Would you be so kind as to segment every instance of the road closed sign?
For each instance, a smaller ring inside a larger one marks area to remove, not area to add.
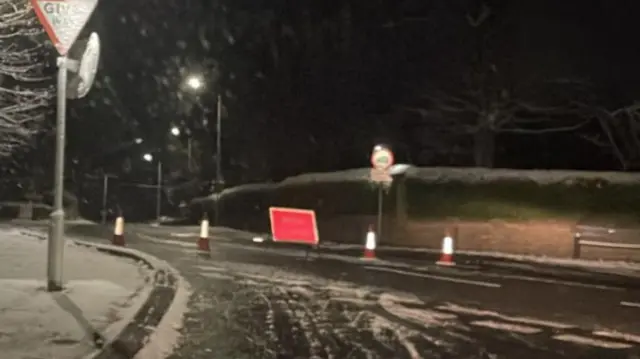
[[[319,243],[319,239],[316,222],[315,212],[312,210],[278,207],[270,207],[269,211],[270,215],[271,231],[274,242],[282,242],[304,244],[315,246]]]

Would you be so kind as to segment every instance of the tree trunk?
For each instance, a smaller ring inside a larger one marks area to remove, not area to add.
[[[494,168],[495,148],[495,132],[486,124],[480,124],[479,129],[474,134],[474,165],[477,167]]]

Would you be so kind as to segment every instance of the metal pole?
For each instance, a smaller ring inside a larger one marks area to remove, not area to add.
[[[106,224],[107,212],[107,208],[108,188],[108,181],[109,177],[106,173],[103,179],[103,188],[102,209],[102,225]]]
[[[187,142],[188,148],[188,168],[191,172],[192,168],[192,142],[191,137],[188,137],[188,144]]]
[[[162,180],[162,162],[158,160],[157,179],[157,184],[156,189],[157,187],[156,200],[156,215],[158,223],[160,223],[161,206],[161,202]]]
[[[221,189],[221,185],[223,181],[221,164],[222,154],[221,148],[222,122],[222,99],[220,94],[217,98],[216,129],[216,182],[215,191],[219,193]],[[221,224],[219,222],[220,214],[219,197],[216,197],[214,204],[214,221],[215,225],[219,226]]]
[[[55,183],[54,204],[54,209],[51,215],[51,226],[48,241],[47,290],[51,292],[63,290],[62,279],[64,240],[64,210],[63,203],[64,181],[65,149],[66,113],[67,60],[66,56],[58,57],[57,96],[56,146],[54,185]]]
[[[221,165],[221,159],[222,153],[221,149],[222,119],[222,100],[221,95],[218,95],[217,102],[217,112],[216,135],[216,181],[218,185],[223,181]]]
[[[379,243],[382,236],[382,230],[383,208],[383,190],[382,185],[381,183],[378,187],[378,214],[377,223],[378,241]]]

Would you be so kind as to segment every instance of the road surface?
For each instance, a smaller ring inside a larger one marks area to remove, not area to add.
[[[555,280],[502,272],[492,273],[468,267],[444,268],[428,264],[417,269],[385,262],[369,261],[334,255],[312,255],[305,260],[305,252],[292,249],[268,249],[247,243],[230,242],[214,236],[209,257],[200,256],[195,246],[196,228],[154,228],[132,224],[125,231],[128,245],[165,259],[181,271],[194,289],[183,333],[183,341],[171,359],[252,358],[336,358],[424,359],[429,358],[640,358],[640,290],[585,282]],[[108,232],[96,226],[80,226],[70,230],[71,234],[108,238]]]

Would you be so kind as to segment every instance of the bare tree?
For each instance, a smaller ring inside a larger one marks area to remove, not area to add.
[[[471,0],[472,5],[451,11],[456,15],[452,18],[461,24],[461,30],[451,37],[463,41],[460,52],[446,56],[452,60],[443,66],[444,75],[436,73],[430,79],[428,88],[418,90],[419,100],[403,109],[422,115],[422,120],[427,123],[433,138],[430,142],[436,144],[445,141],[445,148],[460,150],[460,145],[471,150],[474,166],[493,167],[496,154],[496,137],[501,133],[540,134],[549,132],[574,131],[589,123],[588,119],[579,116],[579,109],[572,103],[578,99],[587,101],[590,92],[587,85],[573,78],[556,78],[546,73],[545,69],[538,71],[527,70],[521,58],[513,58],[511,51],[514,40],[510,38],[513,25],[509,23],[508,2],[500,0]]]
[[[23,0],[0,0],[0,157],[5,157],[11,154],[17,148],[28,144],[35,134],[41,129],[45,122],[44,112],[52,95],[51,87],[46,82],[47,78],[43,74],[42,45],[35,41],[35,37],[41,35],[42,31],[28,2]]]
[[[595,120],[599,127],[599,131],[594,134],[586,134],[581,137],[611,153],[618,161],[622,170],[635,170],[640,169],[640,103],[636,103],[614,109],[608,109],[604,107],[590,105],[583,103],[575,103],[581,110],[584,118],[588,120]]]

